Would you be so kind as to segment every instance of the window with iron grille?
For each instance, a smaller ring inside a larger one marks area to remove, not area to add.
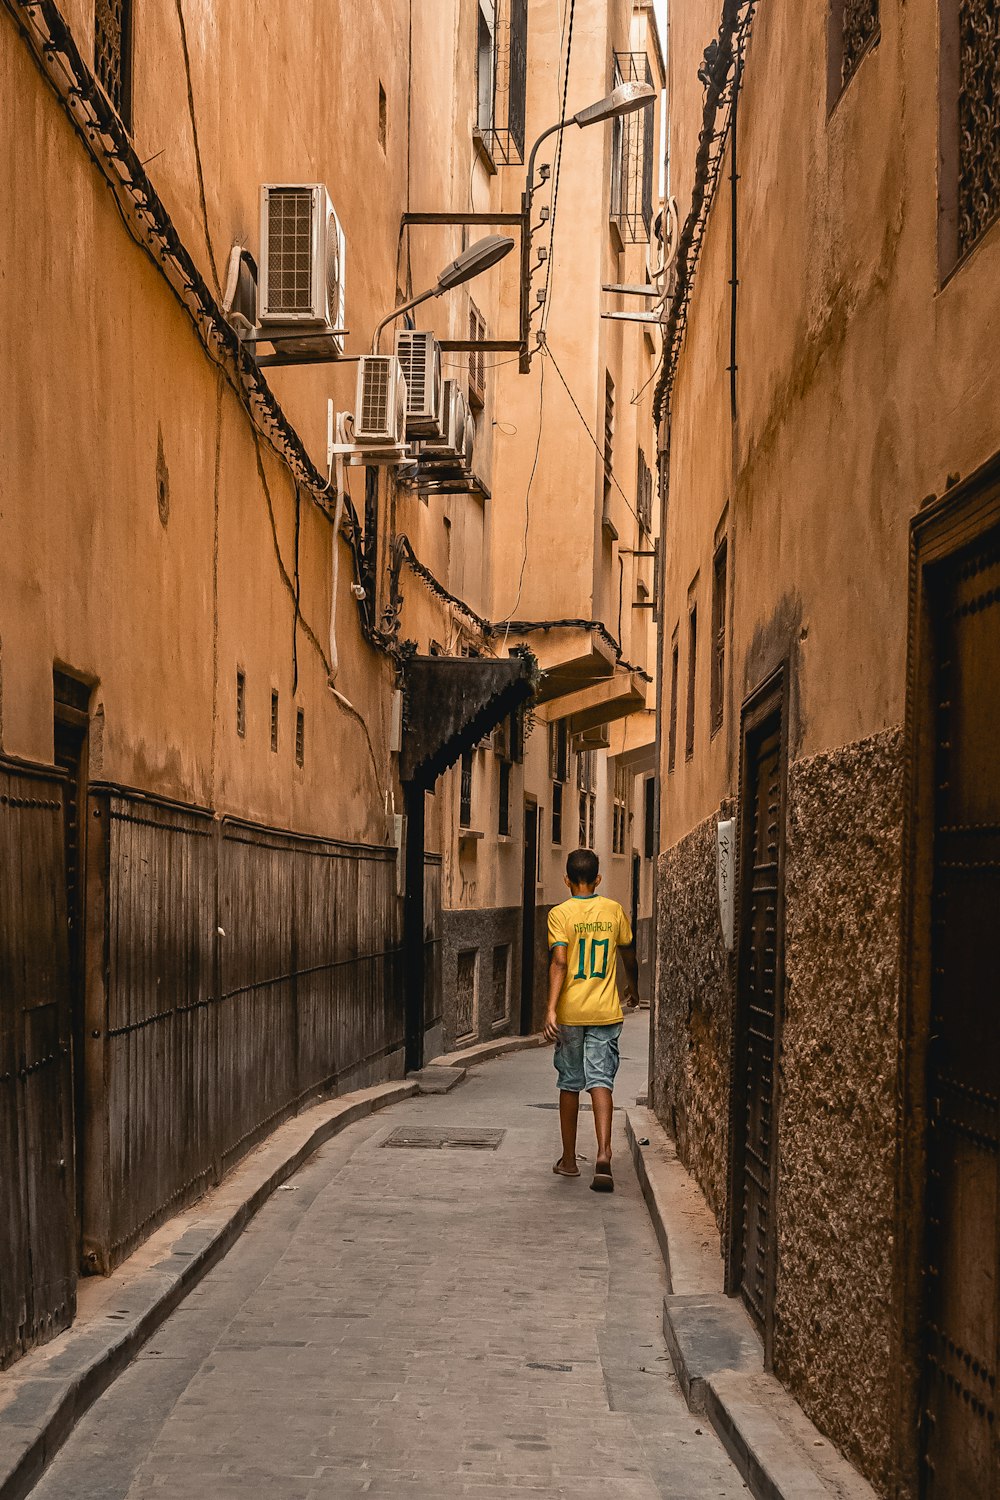
[[[498,790],[498,834],[509,837],[511,831],[510,816],[510,799],[512,764],[512,741],[511,718],[507,718],[496,730],[494,740],[494,747],[498,760],[499,785]]]
[[[528,0],[479,0],[477,60],[478,90],[478,130],[494,162],[506,165],[522,163],[524,155]]]
[[[595,835],[596,797],[593,793],[581,792],[579,803],[579,816],[578,843],[581,848],[593,848]]]
[[[304,709],[298,708],[296,715],[295,754],[296,764],[301,768],[304,764]]]
[[[685,753],[688,759],[693,755],[695,742],[695,680],[697,657],[697,606],[690,608],[688,626],[687,698]]]
[[[469,357],[469,379],[468,384],[470,405],[475,409],[481,410],[485,404],[486,386],[486,363],[485,350],[470,350]],[[475,304],[470,302],[469,311],[469,338],[471,342],[480,342],[487,338],[487,330],[485,321]]]
[[[727,542],[724,538],[716,549],[713,566],[712,621],[711,721],[711,729],[713,734],[722,726],[724,712],[726,627],[727,603]]]
[[[625,244],[648,243],[653,213],[653,178],[655,110],[648,108],[615,119],[612,155],[611,215]],[[626,81],[652,84],[652,73],[646,53],[638,52],[615,52],[614,87]]]
[[[677,631],[675,630],[672,641],[671,658],[670,695],[668,738],[668,772],[674,772],[676,762],[679,674],[679,647]]]
[[[956,259],[966,255],[1000,216],[1000,9],[995,0],[949,0],[953,13],[950,19],[952,64],[954,101],[949,101],[945,126],[958,153],[955,166],[957,234]],[[946,156],[951,142],[942,142]]]
[[[638,451],[636,492],[638,517],[643,531],[648,535],[652,533],[652,509],[653,487],[652,473],[646,461],[644,452],[640,447]]]
[[[111,103],[127,127],[131,126],[131,59],[132,7],[131,0],[96,0],[95,9],[94,52],[95,72]]]
[[[236,724],[237,732],[240,737],[246,737],[246,683],[245,672],[241,669],[237,669],[236,678]]]
[[[496,945],[493,949],[492,975],[493,981],[493,1010],[492,1019],[494,1025],[499,1025],[507,1021],[509,1014],[509,976],[510,944]]]
[[[471,828],[472,820],[473,768],[473,751],[471,749],[463,751],[461,759],[460,784],[460,807],[459,820],[461,828]]]
[[[612,491],[614,482],[613,473],[615,418],[615,384],[610,372],[606,371],[605,391],[603,463],[603,511],[605,519],[609,516]]]
[[[644,811],[645,834],[644,845],[644,854],[646,859],[652,859],[655,854],[655,780],[652,776],[646,780],[644,787],[645,806]]]
[[[629,819],[629,805],[631,790],[631,778],[627,767],[619,765],[616,761],[615,772],[613,807],[613,833],[612,848],[614,854],[624,854],[626,847]]]
[[[831,0],[829,15],[829,74],[831,107],[852,79],[866,53],[879,37],[879,0]]]
[[[279,734],[279,695],[276,690],[272,690],[271,699],[270,744],[271,751],[277,754]]]
[[[555,780],[552,785],[552,809],[551,840],[554,845],[561,846],[562,840],[563,783]]]
[[[565,719],[549,724],[549,769],[551,780],[563,783],[569,778],[569,752],[568,727]]]

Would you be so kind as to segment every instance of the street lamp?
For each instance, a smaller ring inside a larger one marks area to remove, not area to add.
[[[407,302],[396,307],[377,325],[372,338],[372,354],[376,353],[381,332],[389,323],[421,303],[433,297],[437,297],[486,271],[507,255],[514,245],[513,237],[493,234],[483,237],[465,250],[440,272],[435,284]]]
[[[530,292],[532,272],[530,257],[532,235],[531,218],[532,199],[535,191],[534,174],[535,159],[539,148],[545,140],[574,124],[581,128],[649,108],[655,103],[656,91],[651,84],[640,81],[628,81],[620,84],[607,96],[549,127],[537,138],[529,154],[525,188],[522,194],[521,274],[520,371],[526,374],[530,368],[530,354],[528,347],[530,332]]]

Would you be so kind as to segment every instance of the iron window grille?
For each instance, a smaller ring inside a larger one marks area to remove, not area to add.
[[[469,354],[468,385],[470,405],[475,409],[481,410],[485,404],[486,388],[486,367],[485,352],[481,348],[471,350]],[[474,304],[470,302],[469,313],[469,338],[471,343],[482,343],[487,337],[487,328],[485,320]]]
[[[674,772],[676,763],[679,673],[679,646],[676,630],[673,639],[671,657],[671,680],[668,737],[668,772]]]
[[[478,130],[493,161],[504,165],[521,164],[524,158],[528,0],[480,0],[478,15]]]
[[[246,733],[246,678],[243,669],[238,669],[236,675],[236,722],[237,734],[241,737],[245,737]]]
[[[132,10],[131,0],[96,0],[95,7],[94,50],[95,72],[109,100],[127,127],[131,125],[131,66]]]
[[[695,743],[695,696],[697,653],[697,607],[693,606],[689,613],[687,683],[687,700],[685,754],[689,760],[693,755]]]
[[[510,949],[509,945],[498,945],[493,948],[492,970],[493,988],[493,1025],[499,1025],[506,1021],[509,1014],[509,961]]]
[[[638,452],[636,493],[637,497],[637,510],[641,528],[649,536],[652,531],[652,504],[653,486],[652,473],[646,461],[644,451],[640,448]]]
[[[721,726],[724,714],[725,662],[728,566],[727,542],[724,538],[716,549],[713,567],[712,621],[711,725],[713,735]]]
[[[552,811],[551,840],[553,845],[561,846],[562,842],[563,783],[555,780],[552,785]]]
[[[579,848],[593,848],[595,835],[596,796],[592,793],[581,792],[579,804]]]
[[[278,750],[279,730],[279,695],[276,690],[272,690],[271,697],[270,742],[271,752],[275,754]]]
[[[461,828],[471,828],[472,818],[473,772],[473,751],[471,749],[463,751],[461,759],[460,786],[460,803],[459,822]]]
[[[653,207],[654,110],[644,109],[615,119],[612,158],[611,215],[625,244],[648,243],[652,223]],[[649,61],[644,52],[615,52],[614,86],[627,82],[654,83]]]
[[[613,808],[613,830],[612,849],[615,854],[625,853],[629,816],[629,805],[631,781],[627,768],[616,763]]]
[[[644,789],[645,805],[644,854],[646,859],[653,859],[655,852],[655,777],[649,777],[645,783]]]
[[[612,494],[614,482],[613,466],[614,458],[615,412],[615,384],[610,372],[606,371],[605,382],[604,431],[603,456],[603,518],[606,524],[610,519]]]
[[[562,720],[549,725],[549,767],[551,779],[555,782],[563,783],[568,779],[569,769],[569,751],[568,728],[566,721]]]
[[[296,764],[301,768],[304,764],[304,710],[300,708],[296,714],[295,753]]]
[[[502,759],[499,763],[498,827],[498,833],[503,836],[509,836],[511,832],[510,815],[511,761]]]
[[[1000,13],[995,0],[958,0],[958,254],[965,255],[1000,216]]]

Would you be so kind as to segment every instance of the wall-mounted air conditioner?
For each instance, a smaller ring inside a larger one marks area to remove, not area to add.
[[[406,433],[408,437],[421,438],[440,437],[441,395],[442,382],[440,345],[431,332],[403,328],[396,331],[394,344],[395,354],[401,365],[407,388]]]
[[[443,381],[439,436],[425,441],[421,450],[430,458],[458,459],[465,440],[465,428],[467,413],[466,403],[456,381],[451,379]]]
[[[465,470],[471,470],[473,461],[476,429],[474,419],[471,412],[466,411],[464,430],[458,456]]]
[[[261,189],[261,227],[258,308],[261,327],[275,342],[275,348],[282,353],[322,353],[343,355],[345,322],[345,236],[324,184],[264,183]]]
[[[354,440],[357,445],[401,445],[405,439],[407,387],[399,360],[393,355],[369,355],[359,359],[354,420]]]

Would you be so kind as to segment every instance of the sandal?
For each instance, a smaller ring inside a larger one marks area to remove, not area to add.
[[[594,1177],[590,1185],[592,1190],[598,1192],[614,1192],[614,1181],[610,1164],[598,1163],[595,1167]]]
[[[581,1174],[578,1167],[571,1171],[567,1170],[561,1166],[561,1157],[554,1165],[552,1170],[555,1174],[570,1177],[579,1177]]]

